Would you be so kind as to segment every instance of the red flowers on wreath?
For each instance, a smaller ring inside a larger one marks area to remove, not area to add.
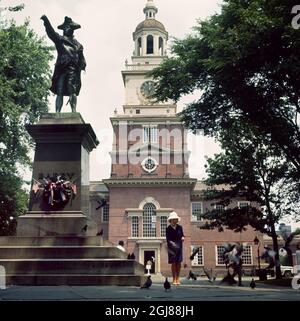
[[[63,205],[67,203],[72,197],[73,199],[76,194],[76,186],[75,184],[61,178],[61,176],[56,177],[58,178],[45,178],[43,179],[44,183],[44,190],[43,195],[44,201],[48,203],[51,207]]]

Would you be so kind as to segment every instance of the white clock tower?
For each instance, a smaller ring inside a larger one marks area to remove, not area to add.
[[[163,24],[155,19],[158,11],[152,0],[148,0],[144,9],[145,19],[136,28],[133,34],[134,45],[134,52],[131,63],[126,62],[126,68],[122,73],[126,95],[123,113],[117,114],[110,118],[114,134],[113,147],[110,154],[112,158],[110,179],[103,180],[109,191],[109,216],[108,239],[115,244],[120,240],[124,240],[128,253],[134,252],[138,261],[143,264],[153,257],[155,262],[151,273],[161,272],[163,262],[167,262],[167,250],[165,242],[165,235],[168,214],[174,210],[182,217],[183,225],[187,226],[190,220],[190,194],[197,180],[189,178],[188,167],[187,132],[176,113],[176,105],[171,101],[157,103],[148,98],[154,88],[152,79],[148,76],[148,72],[159,66],[166,57],[166,50],[168,35]],[[190,252],[190,236],[186,232],[185,247],[184,253]]]
[[[166,50],[168,38],[168,33],[162,23],[155,19],[158,10],[153,1],[154,0],[148,0],[144,10],[145,16],[145,20],[138,24],[133,34],[133,38],[135,45],[131,63],[126,62],[125,68],[122,72],[126,95],[125,100],[125,104],[123,108],[125,115],[141,115],[145,116],[150,114],[161,115],[174,116],[176,112],[176,107],[172,102],[160,103],[158,104],[148,98],[153,92],[154,87],[151,79],[147,77],[147,73],[159,65],[166,56]]]

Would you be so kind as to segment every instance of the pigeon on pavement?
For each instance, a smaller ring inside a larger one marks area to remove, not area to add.
[[[207,277],[209,281],[209,282],[213,283],[216,279],[216,275],[217,277],[216,273],[213,273],[212,270],[210,270],[204,267],[203,269],[205,274]]]
[[[164,287],[165,291],[167,291],[171,289],[171,285],[166,276],[166,279],[164,283]]]
[[[152,283],[151,276],[149,275],[146,281],[142,287],[141,285],[141,288],[145,288],[149,289],[151,287]]]
[[[189,280],[191,277],[193,280],[197,280],[197,278],[195,274],[190,270],[187,278]]]
[[[250,282],[250,286],[253,290],[256,286],[256,284],[253,278],[252,277],[252,281]]]

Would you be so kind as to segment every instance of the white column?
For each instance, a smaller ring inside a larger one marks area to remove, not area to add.
[[[138,38],[136,38],[135,43],[135,50],[134,55],[137,56],[138,56]]]
[[[156,55],[156,57],[159,53],[159,37],[158,35],[154,35],[154,40],[153,38],[154,42],[154,55]]]
[[[147,35],[143,35],[142,38],[142,54],[144,57],[147,53]]]

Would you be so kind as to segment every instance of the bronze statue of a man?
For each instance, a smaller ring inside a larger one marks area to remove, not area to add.
[[[71,18],[65,17],[64,23],[57,28],[63,30],[63,36],[62,36],[55,32],[50,22],[44,14],[41,18],[44,22],[47,35],[55,44],[58,54],[52,79],[51,91],[57,95],[56,102],[56,112],[61,112],[64,96],[69,96],[69,101],[71,106],[72,112],[76,112],[77,98],[81,88],[81,71],[86,69],[86,62],[83,53],[83,47],[74,37],[74,30],[81,28],[79,24],[73,22]]]

